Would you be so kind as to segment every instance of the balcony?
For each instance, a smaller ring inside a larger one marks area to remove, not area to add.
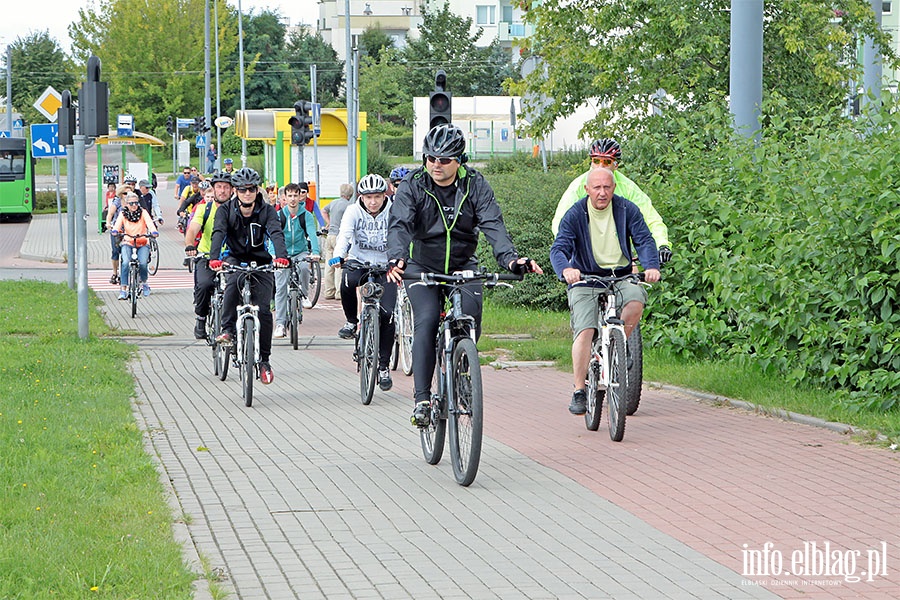
[[[532,36],[534,32],[534,25],[518,22],[514,22],[500,21],[497,26],[498,28],[498,39],[502,42],[509,42],[519,38]]]

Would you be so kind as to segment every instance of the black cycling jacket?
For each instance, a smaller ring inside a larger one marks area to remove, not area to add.
[[[436,184],[423,166],[411,173],[397,192],[391,207],[388,234],[388,255],[390,259],[410,260],[433,272],[444,273],[473,268],[478,264],[475,255],[480,230],[491,245],[498,264],[505,268],[518,257],[503,220],[500,207],[490,186],[481,174],[471,168],[461,165],[457,171],[455,205],[450,212],[442,210],[435,190]]]
[[[258,193],[255,207],[250,217],[246,219],[241,215],[238,200],[234,197],[220,206],[216,211],[210,249],[210,260],[219,260],[223,244],[227,244],[230,258],[238,262],[255,262],[260,265],[272,263],[272,256],[264,243],[268,237],[273,243],[276,257],[287,258],[284,235],[274,208],[263,201],[262,195]]]

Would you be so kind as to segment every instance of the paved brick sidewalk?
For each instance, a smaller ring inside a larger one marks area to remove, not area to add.
[[[140,393],[135,409],[185,516],[194,548],[223,576],[222,584],[240,598],[896,598],[900,583],[900,510],[896,501],[900,459],[885,450],[857,445],[836,433],[709,405],[676,393],[646,390],[639,413],[628,420],[624,442],[613,444],[603,428],[594,434],[565,410],[570,376],[548,369],[498,371],[485,367],[486,437],[480,474],[470,489],[456,486],[447,459],[434,468],[423,462],[416,432],[408,425],[411,379],[396,374],[394,391],[377,393],[371,406],[360,405],[350,345],[335,336],[344,318],[332,300],[306,312],[301,351],[292,351],[285,340],[276,340],[272,361],[277,380],[270,386],[259,385],[253,408],[244,408],[235,374],[223,383],[212,377],[209,348],[191,338],[190,290],[168,289],[153,292],[134,321],[110,291],[101,291],[108,320],[116,327],[172,336],[137,338],[139,355],[133,366]],[[802,572],[800,561],[813,542],[820,551],[826,543],[862,581]],[[767,564],[798,573],[752,577],[743,574],[750,551],[762,553],[768,541]],[[864,576],[870,549],[878,557],[885,541],[886,560],[876,576]]]

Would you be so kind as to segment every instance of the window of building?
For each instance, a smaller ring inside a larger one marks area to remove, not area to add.
[[[886,1],[882,2],[882,7],[883,13],[888,14],[892,13],[892,2],[890,1]]]
[[[496,5],[478,5],[476,8],[476,24],[481,25],[496,25]]]

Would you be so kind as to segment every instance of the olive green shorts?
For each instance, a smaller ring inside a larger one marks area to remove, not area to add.
[[[600,298],[605,294],[605,289],[601,287],[592,287],[585,285],[577,285],[569,288],[567,292],[568,302],[571,314],[570,322],[573,332],[573,339],[586,329],[592,329],[599,330],[599,322],[598,307]],[[634,301],[646,305],[648,296],[644,286],[628,281],[615,282],[617,312],[620,316],[622,308],[627,304]]]

